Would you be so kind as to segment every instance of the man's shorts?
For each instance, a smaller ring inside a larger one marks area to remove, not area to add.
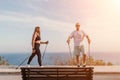
[[[83,56],[84,53],[85,55],[84,46],[82,45],[80,46],[74,46],[74,55],[76,56],[80,56],[80,52]]]

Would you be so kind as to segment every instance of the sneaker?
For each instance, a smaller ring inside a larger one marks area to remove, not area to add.
[[[29,63],[27,66],[28,67],[30,67]]]
[[[39,67],[43,67],[45,66],[41,66]]]
[[[86,64],[83,64],[82,67],[86,67]]]
[[[77,66],[78,67],[80,67],[79,63]]]

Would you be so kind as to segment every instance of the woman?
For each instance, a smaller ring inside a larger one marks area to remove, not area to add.
[[[34,56],[37,55],[38,57],[38,62],[40,66],[42,65],[41,62],[41,53],[39,48],[40,46],[40,44],[48,44],[48,41],[44,42],[41,42],[40,29],[40,27],[39,26],[35,27],[35,28],[32,38],[32,52],[31,56],[30,56],[27,64],[28,64],[29,67],[30,65],[30,63]]]

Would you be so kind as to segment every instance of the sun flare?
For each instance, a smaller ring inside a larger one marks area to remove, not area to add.
[[[120,8],[120,0],[112,0],[112,2],[116,8],[117,7]]]

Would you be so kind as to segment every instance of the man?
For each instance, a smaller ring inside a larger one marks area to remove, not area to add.
[[[68,46],[70,42],[70,38],[71,40],[73,37],[74,41],[74,54],[76,57],[77,66],[80,67],[79,61],[80,51],[82,53],[83,59],[83,63],[82,67],[85,67],[86,65],[86,55],[84,50],[84,46],[82,45],[81,44],[85,36],[87,38],[88,44],[90,44],[90,40],[88,36],[89,35],[86,35],[84,31],[80,29],[80,24],[78,23],[76,23],[75,28],[76,26],[76,30],[71,33],[67,40]]]

